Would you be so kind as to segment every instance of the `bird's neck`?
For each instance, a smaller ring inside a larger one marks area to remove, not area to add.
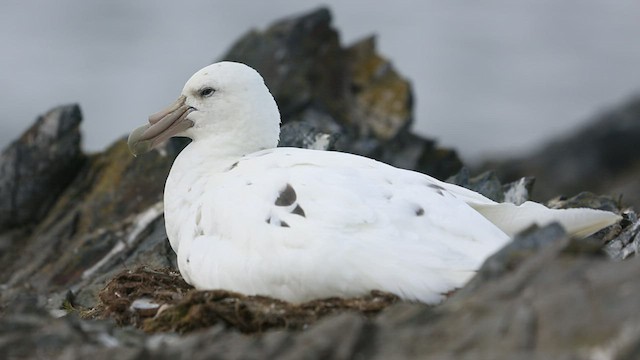
[[[193,212],[193,207],[202,199],[202,195],[205,189],[216,187],[221,178],[221,174],[243,155],[236,153],[225,151],[221,148],[204,146],[203,142],[194,141],[181,151],[175,160],[172,166],[165,184],[164,199],[165,220],[167,233],[173,249],[177,252],[181,238],[180,234],[185,231],[185,226],[194,222],[189,217]]]
[[[196,179],[203,177],[210,177],[218,173],[223,172],[226,168],[245,155],[242,150],[234,151],[233,147],[219,147],[203,141],[193,141],[180,152],[173,164],[167,182],[167,191],[171,189],[188,185]]]
[[[205,139],[195,139],[181,152],[175,162],[183,163],[193,169],[204,166],[209,171],[215,170],[218,165],[222,166],[237,161],[244,156],[266,149],[275,148],[278,142],[276,133],[275,139],[267,139],[255,133],[256,136],[210,136]]]
[[[197,184],[201,186],[214,186],[219,177],[228,171],[230,167],[244,156],[262,150],[275,147],[278,143],[256,143],[245,138],[244,141],[227,135],[226,137],[211,137],[205,140],[197,139],[193,141],[178,155],[171,168],[165,187],[165,201],[185,201],[181,197]]]

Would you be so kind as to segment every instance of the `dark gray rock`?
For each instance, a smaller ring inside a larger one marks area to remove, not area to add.
[[[59,195],[74,178],[84,162],[85,157],[80,148],[80,135],[79,126],[82,119],[80,108],[76,105],[67,105],[55,108],[37,119],[36,123],[25,132],[20,138],[9,145],[0,155],[0,232],[20,226],[35,224],[44,217]]]
[[[474,278],[461,290],[455,296],[462,296],[477,291],[488,283],[493,281],[508,274],[518,267],[523,261],[539,252],[544,247],[562,240],[567,237],[563,227],[555,223],[542,228],[532,227],[519,234],[507,245],[487,259]]]
[[[330,26],[331,14],[327,9],[320,9],[311,13],[289,18],[275,23],[263,32],[253,30],[238,40],[222,59],[243,62],[259,71],[263,76],[267,85],[276,99],[284,122],[289,121],[310,105],[325,109],[331,114],[345,114],[346,110],[343,99],[348,87],[346,69],[341,62],[344,56],[339,43],[338,33]]]
[[[462,186],[477,192],[492,200],[499,202],[504,201],[504,193],[502,184],[494,172],[490,171],[485,172],[475,177],[471,178],[469,170],[466,168],[462,168],[460,172],[446,180],[446,181],[461,186]]]
[[[616,197],[622,196],[623,203],[640,208],[640,147],[637,142],[640,137],[640,97],[636,97],[606,111],[593,119],[590,125],[575,133],[556,139],[535,153],[519,158],[500,162],[496,161],[486,164],[484,168],[496,169],[500,178],[509,181],[528,175],[535,175],[537,183],[535,198],[541,201],[546,201],[560,194],[571,196],[582,191],[589,191],[602,194],[609,194]]]
[[[434,310],[436,319],[426,331],[421,331],[417,336],[439,338],[439,344],[425,344],[420,347],[440,352],[449,346],[442,346],[442,340],[451,339],[450,350],[464,354],[485,354],[489,357],[509,358],[518,354],[539,358],[590,358],[601,352],[609,352],[614,359],[628,351],[629,343],[638,345],[640,332],[625,333],[625,328],[632,327],[637,318],[626,311],[631,309],[630,297],[620,298],[620,288],[629,286],[640,269],[639,262],[613,263],[603,256],[592,256],[566,251],[572,242],[556,229],[547,227],[539,230],[552,236],[533,233],[528,234],[530,246],[524,246],[528,251],[542,245],[537,251],[531,251],[525,259],[506,273],[500,272],[490,280],[470,291],[462,291],[441,307]],[[516,252],[511,255],[506,248],[499,257],[506,259],[519,256],[522,250],[518,245],[510,248]],[[487,267],[496,268],[488,260],[479,273],[485,273]],[[633,293],[639,292],[640,288],[631,285]],[[625,342],[624,346],[613,345],[618,341]],[[497,355],[495,349],[501,349]]]
[[[367,156],[404,168],[421,171],[442,179],[455,173],[462,167],[455,151],[436,147],[434,142],[410,133],[409,129],[413,119],[413,96],[409,82],[398,73],[390,62],[377,54],[373,36],[345,48],[341,46],[338,32],[331,25],[331,14],[327,9],[322,8],[309,13],[277,22],[263,31],[253,30],[236,42],[222,59],[245,63],[260,71],[278,104],[284,126],[283,145],[290,144],[288,123],[307,124],[320,133],[336,136],[335,149]]]
[[[471,178],[468,168],[463,167],[456,175],[449,177],[446,181],[475,191],[496,202],[510,202],[519,205],[530,199],[531,194],[534,182],[534,178],[530,177],[524,177],[518,180],[503,185],[496,175],[494,171],[488,171]]]
[[[636,213],[632,210],[628,210],[622,213],[623,217],[622,225],[626,225],[626,228],[617,236],[606,244],[604,250],[613,260],[622,260],[633,255],[636,256],[640,250],[640,221]]]
[[[282,126],[280,136],[280,141],[278,146],[283,147],[294,147],[321,150],[336,150],[335,144],[339,137],[339,133],[327,133],[316,130],[316,128],[308,122],[297,121],[293,121]]]
[[[620,199],[616,200],[609,196],[597,195],[590,192],[582,192],[572,197],[568,198],[564,196],[560,196],[552,199],[546,205],[551,208],[561,209],[566,208],[591,208],[614,212],[618,212],[622,205]]]
[[[97,293],[111,276],[127,267],[142,264],[159,267],[171,266],[174,255],[168,246],[162,215],[162,192],[169,169],[176,155],[175,150],[181,148],[171,143],[140,158],[134,158],[129,152],[125,140],[121,139],[104,152],[88,157],[78,174],[56,199],[49,212],[31,231],[19,233],[20,238],[12,232],[1,235],[0,240],[7,238],[12,239],[0,255],[3,270],[0,274],[0,282],[5,288],[0,295],[0,304],[9,301],[20,292],[29,291],[43,294],[60,300],[57,304],[53,301],[51,308],[60,307],[70,291],[72,300],[78,305],[93,306],[97,303]]]
[[[114,328],[113,324],[105,321],[84,321],[75,316],[67,316],[63,318],[54,319],[42,313],[25,313],[21,312],[7,315],[0,322],[0,359],[87,359],[86,354],[91,354],[93,359],[110,359],[112,354],[117,354],[119,359],[133,359],[132,354],[144,354],[143,343],[144,345],[143,334],[129,330]],[[119,345],[119,349],[113,350]]]

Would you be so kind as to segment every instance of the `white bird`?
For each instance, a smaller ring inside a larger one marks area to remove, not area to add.
[[[193,140],[176,158],[166,182],[164,200],[167,235],[178,260],[179,270],[186,281],[199,289],[222,289],[269,296],[295,302],[333,296],[351,297],[367,294],[372,290],[388,291],[408,300],[437,304],[449,292],[464,285],[475,273],[485,259],[506,244],[514,234],[530,225],[559,221],[572,235],[585,236],[618,221],[619,216],[609,212],[587,209],[553,210],[531,201],[519,206],[507,203],[497,203],[465,188],[442,182],[423,174],[398,168],[367,158],[347,153],[291,148],[278,148],[280,117],[277,105],[259,73],[244,64],[221,61],[201,69],[188,80],[178,100],[168,108],[149,117],[149,123],[133,131],[129,138],[130,149],[135,155],[148,151],[172,136],[185,136]]]

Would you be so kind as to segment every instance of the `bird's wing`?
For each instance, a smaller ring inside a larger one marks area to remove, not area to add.
[[[460,198],[511,237],[532,225],[544,226],[552,222],[558,222],[564,227],[568,234],[580,238],[588,236],[621,220],[620,216],[614,213],[595,209],[583,208],[561,209],[550,209],[539,203],[528,201],[520,205],[509,203],[498,203],[468,189],[452,184],[444,183],[432,178],[432,180]]]
[[[512,236],[532,225],[537,225],[542,226],[554,222],[558,222],[564,227],[568,234],[580,238],[588,236],[606,227],[614,224],[621,220],[621,216],[611,212],[594,209],[584,208],[558,209],[550,209],[541,204],[529,201],[519,205],[508,203],[482,204],[469,204],[476,210],[489,220],[495,224],[507,234]]]
[[[361,229],[376,230],[412,231],[405,226],[415,225],[420,229],[433,227],[471,239],[496,236],[495,229],[467,204],[467,199],[447,189],[434,179],[422,174],[396,168],[374,160],[346,153],[288,148],[280,148],[257,154],[239,161],[225,176],[225,180],[214,190],[218,195],[217,207],[225,203],[228,210],[239,209],[254,222],[260,220],[266,226],[293,227],[294,223],[303,226],[317,226],[343,232],[353,231],[357,234]],[[477,229],[478,224],[485,224],[484,228]]]
[[[291,279],[291,270],[266,265],[258,270],[273,283],[314,283],[316,288],[304,292],[310,294],[319,289],[332,287],[334,293],[360,292],[367,289],[384,289],[411,298],[431,302],[467,281],[485,258],[509,240],[505,234],[455,195],[425,175],[400,169],[366,158],[344,153],[280,148],[253,154],[233,165],[202,195],[197,234],[210,235],[220,242],[233,242],[237,249],[262,249],[253,266],[273,253],[278,253],[277,262],[295,264],[300,279]],[[354,289],[334,288],[354,281],[339,282],[339,278],[360,279]]]

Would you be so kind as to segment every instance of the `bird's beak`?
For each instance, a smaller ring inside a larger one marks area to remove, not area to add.
[[[165,109],[149,116],[148,123],[132,131],[128,139],[128,145],[131,153],[135,156],[149,151],[164,141],[175,135],[180,133],[193,126],[194,122],[186,118],[194,109],[185,104],[186,97],[182,94],[175,102]]]

